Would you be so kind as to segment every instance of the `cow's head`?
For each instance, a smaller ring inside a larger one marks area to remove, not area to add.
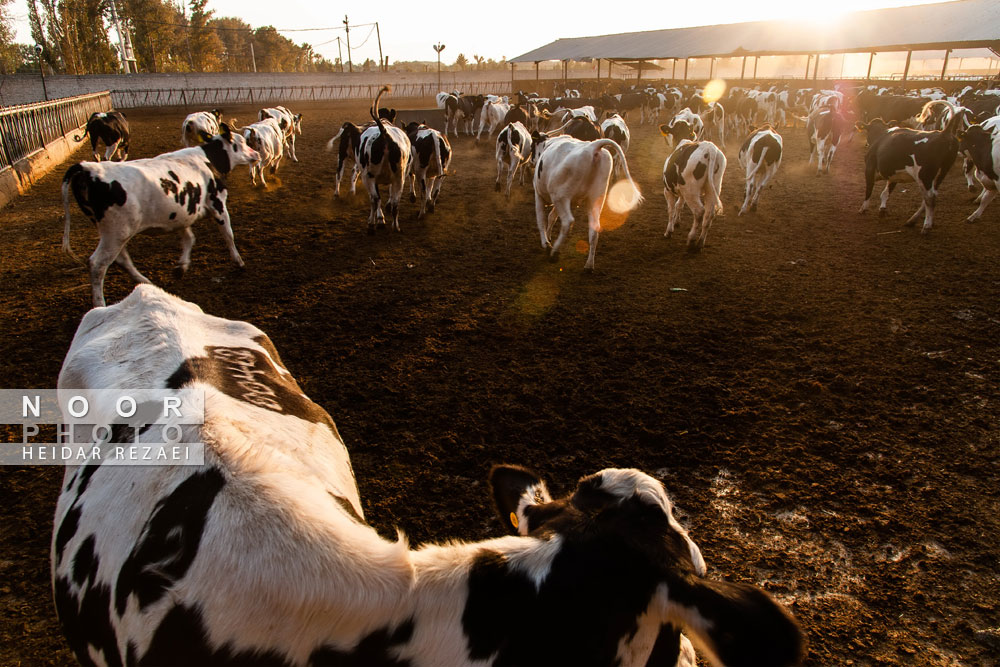
[[[993,140],[991,132],[978,125],[971,125],[967,130],[960,130],[957,134],[960,150],[973,156],[980,155],[981,157],[980,163],[986,162],[990,162],[989,156],[992,151],[992,146]]]
[[[293,123],[294,133],[301,135],[302,133],[301,121],[302,121],[303,114],[299,113],[293,115]]]
[[[216,120],[221,123],[222,121],[223,111],[217,108],[210,111],[211,114],[215,116]]]
[[[248,145],[246,140],[242,135],[233,133],[227,123],[221,123],[220,128],[220,134],[208,138],[200,146],[205,152],[208,159],[214,169],[221,174],[227,174],[236,166],[253,162],[261,159],[260,154]]]
[[[617,590],[617,595],[645,597],[644,612],[659,614],[661,623],[680,627],[720,664],[769,665],[796,665],[801,662],[805,639],[793,618],[763,590],[751,585],[705,579],[706,567],[700,550],[672,514],[672,504],[661,482],[636,469],[606,469],[580,479],[571,494],[553,501],[543,480],[531,471],[516,466],[497,466],[489,473],[493,496],[501,521],[510,533],[547,540],[558,552],[552,561],[550,578],[570,577],[564,584],[585,589],[590,586],[597,597],[626,580],[628,588],[637,587],[642,590]]]
[[[394,123],[397,115],[395,108],[379,108],[377,112],[378,117],[391,123]]]
[[[550,138],[549,134],[540,132],[536,130],[531,132],[531,142],[530,163],[534,165],[544,146],[545,142]]]
[[[694,130],[690,123],[684,120],[672,119],[669,123],[660,125],[659,130],[669,148],[677,145],[684,140],[695,140],[695,134]]]
[[[867,123],[859,121],[855,123],[855,129],[859,132],[867,132],[867,145],[869,146],[876,142],[879,138],[887,133],[891,127],[889,123],[880,118],[876,118]]]

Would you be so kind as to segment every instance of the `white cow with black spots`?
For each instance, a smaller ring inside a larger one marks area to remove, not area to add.
[[[553,500],[543,479],[523,467],[497,466],[490,473],[491,496],[507,535],[475,542],[445,541],[411,549],[402,534],[389,541],[367,523],[346,447],[331,417],[304,393],[264,332],[250,324],[216,317],[155,287],[141,284],[123,302],[85,314],[62,366],[59,389],[100,388],[91,415],[113,415],[114,396],[140,388],[163,387],[183,403],[204,397],[204,423],[181,427],[183,442],[204,443],[203,465],[110,466],[116,446],[152,446],[182,420],[155,405],[149,416],[116,426],[101,458],[67,468],[55,513],[51,565],[56,610],[72,651],[84,665],[321,665],[616,665],[638,667],[648,664],[695,666],[695,657],[682,629],[714,664],[780,667],[800,664],[804,637],[791,616],[759,587],[708,577],[701,552],[674,516],[671,502],[661,482],[635,469],[606,469],[578,480],[569,495]]]
[[[269,117],[275,119],[279,127],[283,133],[284,145],[293,161],[298,162],[295,150],[295,144],[296,136],[302,133],[301,123],[302,119],[302,113],[294,114],[284,106],[261,109],[258,113],[258,120],[263,120]]]
[[[211,137],[220,133],[220,128],[222,121],[222,112],[219,108],[208,111],[195,112],[187,116],[182,124],[182,133],[181,142],[184,147],[196,146],[202,142],[205,135]]]
[[[739,150],[738,159],[745,172],[745,198],[739,213],[740,217],[749,211],[756,211],[761,192],[780,167],[783,145],[781,135],[774,131],[769,124],[751,132]]]
[[[529,168],[528,164],[532,154],[532,137],[525,125],[518,121],[509,124],[502,129],[498,135],[496,145],[497,178],[494,189],[499,192],[503,186],[506,197],[510,197],[512,185],[515,176],[520,170],[520,183],[524,184],[524,175]],[[501,185],[505,179],[505,186]]]
[[[411,159],[410,163],[411,193],[411,201],[416,201],[418,182],[421,190],[421,206],[418,216],[418,220],[428,212],[433,213],[453,155],[451,146],[445,135],[433,128],[421,123],[411,122],[405,126],[404,130],[410,142]]]
[[[704,246],[710,226],[715,217],[723,212],[721,197],[722,181],[727,163],[725,156],[711,141],[695,142],[683,140],[665,162],[663,170],[664,196],[668,206],[668,221],[664,236],[670,237],[681,215],[682,204],[686,204],[694,217],[687,241],[687,250],[694,252],[700,251]]]
[[[126,246],[133,236],[149,229],[174,230],[181,234],[182,253],[174,273],[181,275],[189,268],[191,251],[195,238],[190,226],[202,218],[211,218],[218,223],[233,260],[241,268],[244,264],[235,246],[229,213],[226,206],[227,194],[225,176],[236,166],[258,160],[259,154],[247,146],[243,136],[231,132],[224,122],[220,133],[214,137],[205,136],[201,145],[163,154],[153,158],[123,162],[81,162],[68,169],[61,184],[65,216],[63,249],[74,257],[70,244],[70,192],[83,211],[96,225],[101,240],[88,261],[94,306],[105,306],[103,285],[107,268],[116,260],[137,282],[150,283],[133,265]]]
[[[371,207],[368,223],[368,234],[374,234],[377,228],[384,228],[386,224],[381,204],[380,185],[388,185],[388,198],[387,211],[392,217],[392,228],[396,231],[400,231],[398,219],[399,204],[404,188],[404,180],[409,172],[411,155],[409,138],[403,130],[387,123],[377,115],[378,102],[382,95],[391,89],[384,85],[377,94],[369,113],[375,124],[367,128],[360,136],[358,157],[361,167],[362,182],[369,194]]]
[[[249,168],[253,186],[257,184],[257,177],[259,176],[262,184],[266,187],[265,170],[269,170],[271,174],[276,174],[284,153],[283,133],[275,119],[270,117],[244,127],[240,130],[246,141],[247,145],[259,154],[260,159],[250,163]]]
[[[624,173],[625,181],[612,199],[612,208],[622,214],[633,209],[642,201],[642,196],[630,177],[624,152],[618,144],[610,139],[599,139],[595,141],[582,141],[566,135],[551,137],[535,132],[532,138],[536,164],[534,178],[536,217],[542,248],[548,250],[554,260],[567,238],[574,219],[572,205],[574,201],[582,201],[587,210],[589,247],[585,270],[593,270],[597,243],[601,229],[600,218],[607,197],[612,168],[616,167]],[[558,218],[561,224],[560,233],[554,242],[550,240],[550,231]],[[553,207],[547,215],[545,210],[547,206]]]

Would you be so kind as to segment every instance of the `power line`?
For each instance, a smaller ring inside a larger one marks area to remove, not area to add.
[[[271,28],[277,32],[301,32],[322,31],[345,30],[344,26],[316,28],[286,29],[273,28],[273,26],[262,26],[265,28]],[[139,23],[153,25],[160,25],[194,29],[196,26],[188,24],[140,19],[129,19],[134,23]],[[200,28],[215,30],[243,32],[257,30],[251,26],[244,28],[234,28],[206,25]],[[371,23],[352,25],[354,28],[371,26],[374,31],[375,22]],[[220,20],[231,17],[220,17],[212,20]]]

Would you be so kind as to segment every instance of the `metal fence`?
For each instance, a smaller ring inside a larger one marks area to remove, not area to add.
[[[0,112],[0,171],[11,167],[16,162],[43,148],[51,142],[84,125],[92,113],[111,110],[111,94],[106,91],[81,96],[40,103],[2,108]]]
[[[111,97],[116,108],[152,107],[161,106],[209,106],[243,104],[254,105],[275,102],[350,100],[359,99],[372,100],[382,85],[377,83],[307,86],[260,86],[216,88],[111,90]],[[442,84],[446,90],[458,89],[467,94],[509,94],[510,82],[480,81]],[[393,98],[432,97],[442,90],[436,83],[404,83],[393,84],[392,93]]]

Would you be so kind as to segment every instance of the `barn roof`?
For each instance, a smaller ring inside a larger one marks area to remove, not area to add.
[[[770,55],[977,48],[1000,49],[1000,0],[959,0],[925,5],[856,12],[824,24],[794,21],[762,21],[559,39],[515,58],[511,62],[537,62],[551,60],[625,59],[629,60]]]

